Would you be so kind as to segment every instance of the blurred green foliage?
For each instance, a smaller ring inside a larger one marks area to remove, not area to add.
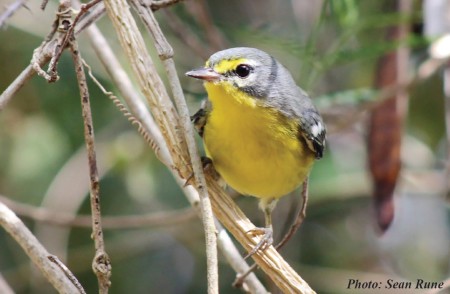
[[[377,235],[372,214],[371,189],[366,163],[364,115],[354,120],[348,127],[330,133],[325,158],[317,163],[311,175],[310,199],[306,221],[281,253],[319,293],[346,293],[348,279],[429,279],[436,281],[449,276],[450,222],[448,205],[443,205],[442,191],[435,186],[443,176],[445,130],[441,75],[437,74],[412,89],[405,134],[405,172],[396,201],[396,218],[391,229],[383,236]],[[297,82],[310,93],[323,113],[341,108],[343,117],[353,117],[345,110],[358,108],[377,99],[377,89],[373,89],[376,62],[380,56],[397,48],[399,44],[385,41],[385,28],[403,23],[420,24],[422,12],[418,0],[411,16],[386,11],[393,1],[330,0],[316,1],[269,1],[265,0],[199,1],[191,0],[167,8],[191,33],[186,38],[198,38],[206,56],[220,49],[208,37],[205,28],[196,16],[199,5],[206,4],[211,19],[226,47],[243,46],[258,47],[271,53],[289,68]],[[66,213],[90,214],[87,196],[87,174],[79,96],[72,62],[66,53],[58,67],[61,78],[56,84],[47,84],[42,78],[34,77],[0,113],[0,194],[20,202],[49,207]],[[129,123],[93,83],[89,82],[101,176],[101,193],[104,215],[140,214],[185,208],[188,203],[166,169],[158,160]],[[113,272],[111,293],[205,293],[204,240],[200,221],[194,220],[171,227],[109,230],[105,233],[106,248],[112,259]],[[50,28],[54,5],[42,12],[30,2],[30,9],[20,11],[11,19],[7,28],[0,31],[0,63],[2,67],[0,89],[4,90],[29,62],[33,51]],[[27,220],[29,226],[52,253],[64,257],[89,294],[97,291],[96,279],[91,270],[93,245],[88,228],[60,228]],[[0,230],[0,272],[18,293],[49,293],[53,291],[29,268],[29,260],[5,232]],[[159,10],[156,15],[175,50],[175,58],[191,111],[195,111],[205,94],[200,83],[185,78],[183,73],[204,63],[204,59],[184,43],[173,27],[173,18]],[[275,237],[279,238],[290,222],[299,197],[292,195],[282,199],[275,212]],[[80,36],[80,48],[82,54],[106,88],[117,93],[85,39]],[[412,70],[425,58],[428,40],[419,34],[411,34],[405,42],[412,50]],[[236,275],[224,261],[220,265],[220,293],[241,293],[230,286]],[[254,223],[261,223],[262,219],[256,200],[250,197],[240,197],[235,199]],[[108,20],[106,16],[98,22],[121,61],[126,64]],[[68,198],[72,190],[85,191],[78,199]],[[49,203],[52,192],[61,202],[56,207]],[[69,236],[67,244],[59,241],[64,232]],[[155,55],[151,39],[147,39],[148,49]],[[264,275],[258,272],[258,276],[273,290]],[[86,177],[85,186],[72,186]],[[56,243],[66,245],[65,249],[54,247]],[[330,130],[336,121],[328,120]],[[41,18],[47,19],[46,23],[37,22]],[[411,174],[410,167],[420,175]],[[32,26],[28,19],[36,20]],[[70,209],[64,206],[72,202]]]

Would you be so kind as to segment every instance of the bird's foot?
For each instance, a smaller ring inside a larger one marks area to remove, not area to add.
[[[211,159],[205,156],[202,156],[201,159],[202,167],[205,173],[206,172],[210,172],[213,176],[214,179],[216,180],[220,179],[220,176],[215,169],[213,163]],[[187,179],[186,180],[184,186],[185,187],[193,184],[194,177],[194,173],[191,173]]]
[[[258,252],[259,250],[263,251],[265,250],[273,244],[273,232],[272,228],[268,227],[258,227],[247,231],[247,234],[254,236],[262,235],[261,239],[255,246],[244,258],[245,259],[246,259],[251,256]]]

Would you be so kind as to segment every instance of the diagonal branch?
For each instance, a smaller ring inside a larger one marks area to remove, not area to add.
[[[6,21],[18,10],[22,7],[25,6],[25,2],[28,0],[15,0],[15,1],[9,4],[6,8],[4,12],[0,14],[0,27],[1,29],[4,24],[5,26]]]
[[[78,289],[60,268],[49,260],[48,257],[51,256],[24,224],[7,206],[0,202],[0,224],[9,234],[22,248],[32,261],[40,270],[48,281],[61,293],[80,293],[79,289]]]

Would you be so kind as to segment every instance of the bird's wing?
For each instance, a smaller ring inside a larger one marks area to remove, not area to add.
[[[207,121],[207,118],[211,108],[211,103],[206,99],[202,101],[200,109],[193,115],[191,117],[191,122],[193,123],[196,130],[201,137],[203,137],[204,127]]]
[[[300,118],[299,131],[299,135],[300,139],[304,139],[307,145],[315,154],[316,159],[322,158],[325,145],[326,129],[321,117],[315,108],[308,108],[303,111]]]

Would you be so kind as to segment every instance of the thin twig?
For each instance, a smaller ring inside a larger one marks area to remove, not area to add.
[[[89,11],[89,9],[99,3],[102,0],[92,0],[91,2],[84,4],[80,5],[80,11],[72,22],[68,22],[71,17],[71,9],[68,9],[59,13],[61,19],[60,23],[60,27],[63,26],[62,28],[65,34],[64,38],[57,45],[55,53],[52,58],[50,62],[48,71],[51,78],[48,82],[53,82],[58,79],[57,72],[57,65],[63,52],[67,46],[69,42],[70,38],[72,38],[76,25],[80,21],[81,17]]]
[[[12,98],[27,82],[36,73],[42,72],[40,73],[46,76],[46,72],[41,69],[44,65],[50,61],[55,50],[56,40],[51,42],[50,42],[54,35],[57,29],[55,22],[50,33],[47,36],[42,43],[34,52],[30,65],[26,67],[4,91],[0,96],[0,112]],[[80,20],[79,26],[76,27],[75,33],[78,34],[84,30],[87,26],[89,24],[96,21],[104,12],[104,5],[93,6],[93,12]]]
[[[62,270],[46,258],[50,255],[48,252],[39,242],[36,238],[23,223],[7,206],[0,202],[0,224],[9,234],[22,248],[32,261],[40,270],[40,271],[53,286],[57,290],[61,293],[77,293],[79,292],[77,288],[67,277]]]
[[[249,272],[246,276],[242,278],[240,286],[244,291],[251,293],[268,293],[268,292],[260,281],[252,271],[250,271],[251,267],[248,266],[241,254],[234,245],[231,239],[224,228],[217,221],[216,225],[218,232],[218,246],[222,253],[223,252],[228,262],[231,266],[237,273],[244,272]]]
[[[136,125],[139,133],[153,150],[157,158],[168,167],[170,163],[165,161],[166,157],[162,158],[160,154],[160,149],[159,145],[155,141],[153,135],[146,130],[141,122],[135,117],[129,111],[124,104],[120,101],[118,97],[111,92],[107,91],[103,86],[95,77],[92,72],[91,68],[83,59],[83,63],[88,69],[88,73],[91,78],[94,82],[106,96],[108,96],[114,104],[119,110],[128,120],[132,125]]]
[[[72,39],[69,44],[73,59],[79,87],[81,99],[82,111],[84,126],[84,134],[88,157],[90,182],[90,196],[92,219],[93,237],[95,245],[95,255],[92,266],[99,282],[99,293],[103,294],[107,293],[110,286],[111,264],[109,257],[105,250],[102,227],[101,216],[99,188],[99,179],[96,160],[94,141],[94,131],[90,106],[90,102],[86,79],[80,54],[76,40]]]
[[[8,5],[7,6],[5,10],[1,15],[0,13],[0,27],[1,29],[4,24],[5,26],[6,21],[19,9],[22,7],[27,0],[16,0]]]
[[[146,50],[145,43],[141,34],[125,0],[105,0],[106,11],[116,30],[120,43],[128,58],[136,79],[139,83],[140,89],[146,99],[152,111],[153,116],[159,127],[162,135],[164,136],[173,164],[170,168],[176,168],[178,173],[184,177],[191,172],[188,159],[189,158],[183,132],[179,122],[179,117],[163,83],[151,59]]]
[[[8,283],[4,278],[2,274],[0,272],[0,293],[5,294],[13,294],[15,293]]]
[[[81,294],[86,294],[85,290],[76,278],[70,271],[65,264],[60,261],[57,256],[53,255],[49,255],[48,258],[51,262],[55,263],[63,272],[67,277],[77,288]]]
[[[150,1],[150,7],[152,11],[156,11],[162,8],[165,8],[180,2],[184,0],[160,0],[158,1]]]
[[[49,0],[42,0],[42,2],[40,6],[41,10],[45,10],[45,9],[47,5]]]
[[[218,293],[218,268],[217,249],[216,230],[211,206],[206,185],[206,181],[203,172],[203,168],[195,141],[193,128],[190,119],[189,113],[178,77],[173,59],[173,49],[167,41],[158,24],[151,10],[145,9],[143,1],[132,1],[133,6],[138,12],[150,33],[153,37],[158,54],[164,65],[169,81],[177,108],[180,115],[180,119],[191,160],[191,162],[200,197],[200,205],[202,213],[202,219],[205,233],[206,245],[207,271],[208,293]]]
[[[103,2],[101,2],[96,5],[88,10],[86,13],[81,16],[79,21],[78,22],[75,26],[75,30],[74,31],[75,35],[79,35],[79,32],[83,31],[89,27],[93,24],[103,16],[105,15],[106,10]],[[77,1],[73,1],[73,3],[78,3],[78,6],[82,5]]]
[[[172,211],[149,213],[141,215],[119,216],[107,216],[102,218],[102,229],[120,229],[129,228],[152,227],[170,226],[184,223],[192,219],[195,215],[195,210],[191,207]],[[11,208],[17,214],[31,219],[36,221],[60,226],[81,227],[92,227],[92,217],[87,215],[81,215],[75,216],[41,207],[37,207],[27,204],[17,202],[9,198],[0,195],[0,200]]]
[[[106,39],[95,24],[87,30],[87,34],[92,45],[97,55],[120,92],[133,115],[139,122],[145,132],[140,132],[155,152],[156,156],[168,167],[171,168],[173,164],[171,157],[163,138],[155,122],[149,112],[140,95],[138,95],[130,79],[118,60]],[[94,81],[96,79],[90,74]]]
[[[65,16],[65,12],[69,11],[70,5],[70,1],[61,1],[58,7],[58,12],[56,13],[56,17],[52,25],[52,28],[50,32],[43,41],[40,46],[33,51],[31,62],[30,62],[34,70],[38,75],[42,77],[48,81],[52,80],[52,77],[46,72],[42,68],[38,61],[42,57],[43,53],[43,49],[47,46],[52,51],[48,55],[53,59],[54,53],[57,49],[58,44],[60,44],[62,40],[64,35],[60,33],[55,40],[52,41],[60,25],[60,20],[63,14]]]
[[[279,250],[288,242],[302,224],[306,216],[306,211],[309,194],[309,177],[307,177],[304,181],[302,186],[302,190],[301,194],[302,200],[301,208],[299,209],[298,213],[294,222],[291,226],[288,231],[284,236],[282,240],[274,247],[278,250]]]

